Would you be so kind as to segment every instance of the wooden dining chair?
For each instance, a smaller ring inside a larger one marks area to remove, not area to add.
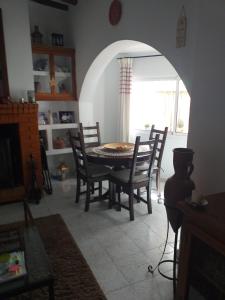
[[[102,199],[102,182],[108,179],[110,169],[102,165],[98,165],[90,163],[87,160],[84,143],[83,139],[79,131],[76,136],[73,136],[71,132],[69,132],[69,137],[72,148],[75,161],[77,175],[77,179],[76,198],[75,202],[78,203],[80,198],[81,192],[81,179],[87,184],[86,193],[85,211],[89,210],[90,203],[95,202]],[[91,200],[91,191],[92,187],[95,182],[99,182],[99,197],[95,197]]]
[[[165,127],[164,130],[160,130],[155,128],[155,125],[152,125],[150,133],[149,140],[155,139],[156,135],[159,135],[158,144],[156,151],[155,161],[155,165],[153,167],[153,174],[157,175],[156,176],[156,186],[158,195],[160,198],[160,188],[161,172],[162,168],[161,167],[162,159],[165,145],[168,131],[168,127]]]
[[[101,145],[100,130],[99,122],[96,122],[96,124],[91,126],[83,126],[83,123],[79,123],[79,129],[81,136],[82,140],[83,138],[85,148],[97,147]],[[92,193],[94,193],[95,188],[93,182],[92,187]],[[83,186],[85,183],[86,182],[83,182]]]
[[[155,163],[153,167],[153,174],[155,174],[156,183],[156,187],[158,196],[158,203],[160,200],[161,195],[160,191],[161,171],[162,170],[161,166],[164,149],[168,131],[168,127],[164,127],[166,128],[163,130],[155,129],[155,125],[152,125],[149,137],[149,140],[155,139],[156,135],[159,135],[158,145],[156,151]],[[140,166],[139,167],[139,171],[146,171],[148,168],[148,164],[145,163]],[[140,194],[140,192],[138,189],[138,194]]]
[[[81,123],[79,124],[79,128],[81,136],[84,141],[85,148],[94,147],[100,146],[101,144],[100,131],[99,122],[96,122],[96,124],[92,126],[83,126],[83,123]]]
[[[155,139],[146,141],[140,141],[140,136],[137,136],[136,139],[132,161],[130,169],[124,169],[117,171],[111,172],[109,177],[110,183],[110,190],[112,190],[113,184],[116,185],[116,188],[118,199],[117,203],[119,207],[119,209],[123,208],[129,210],[130,220],[134,220],[134,210],[133,203],[135,198],[147,204],[148,213],[151,214],[152,212],[151,197],[151,189],[152,169],[155,159],[155,155],[157,147],[158,141],[159,136],[157,135]],[[145,200],[141,195],[134,194],[134,190],[141,189],[139,188],[145,187],[147,192],[147,196]],[[129,195],[129,199],[128,206],[124,205],[121,201],[121,191]],[[144,163],[148,163],[149,169],[145,172],[141,172],[138,170],[138,166]],[[113,202],[112,191],[110,191],[110,201],[109,205],[112,206]]]

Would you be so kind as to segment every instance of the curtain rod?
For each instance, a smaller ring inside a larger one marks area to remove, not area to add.
[[[164,55],[161,54],[157,54],[155,55],[138,56],[134,56],[126,57],[120,57],[116,59],[130,58],[140,58],[155,57],[159,57]]]

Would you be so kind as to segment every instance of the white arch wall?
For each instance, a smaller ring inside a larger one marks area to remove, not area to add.
[[[92,124],[99,120],[101,128],[101,136],[103,137],[103,141],[106,142],[119,139],[119,114],[120,116],[119,107],[119,88],[120,68],[116,58],[119,53],[132,53],[140,50],[148,51],[148,53],[156,53],[156,50],[142,43],[134,41],[124,40],[126,41],[119,41],[112,44],[105,48],[95,59],[88,70],[82,85],[79,100],[80,121],[88,124]]]
[[[168,58],[174,66],[186,85],[192,98],[190,119],[189,146],[193,148],[195,152],[194,166],[195,170],[193,177],[199,190],[204,193],[224,191],[225,174],[224,170],[225,160],[224,118],[225,106],[225,93],[224,89],[225,67],[224,55],[225,51],[225,44],[222,38],[225,34],[225,2],[221,0],[212,1],[208,0],[184,0],[181,4],[180,0],[169,1],[165,0],[143,0],[137,1],[123,0],[123,15],[119,24],[114,27],[108,23],[108,10],[111,0],[82,0],[71,12],[71,23],[74,29],[74,42],[77,52],[78,91],[80,91],[83,80],[87,71],[95,57],[107,46],[115,41],[129,39],[143,42],[155,48]],[[186,48],[175,49],[176,22],[183,3],[185,7],[188,20],[187,43]]]

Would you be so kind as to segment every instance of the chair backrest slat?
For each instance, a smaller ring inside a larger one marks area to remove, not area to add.
[[[85,148],[89,148],[98,147],[99,146],[98,142],[90,142],[85,144]]]
[[[149,178],[151,176],[152,168],[155,160],[155,156],[158,143],[159,135],[158,133],[155,138],[147,141],[140,141],[140,136],[137,136],[136,139],[134,149],[132,164],[131,168],[130,173],[129,183],[132,184],[134,177],[137,172],[137,167],[144,163],[148,163],[148,168],[147,173]]]
[[[157,134],[159,135],[158,144],[156,151],[156,155],[155,158],[157,167],[160,168],[161,166],[162,158],[164,149],[167,136],[168,131],[168,127],[164,127],[166,128],[163,130],[155,129],[155,125],[152,125],[150,133],[149,140],[151,140],[155,138]]]
[[[93,126],[83,126],[83,130],[92,130],[96,129],[96,127],[97,125]],[[98,123],[98,122],[97,121],[97,123]]]
[[[69,138],[70,142],[73,152],[75,162],[76,166],[77,172],[82,169],[84,170],[86,176],[88,177],[89,174],[88,169],[88,163],[85,150],[84,143],[84,142],[79,131],[76,136],[73,136],[70,130],[69,133]]]
[[[84,134],[84,136],[83,134],[84,138],[88,138],[97,137],[99,135],[95,134]]]
[[[79,128],[81,136],[84,142],[85,148],[94,147],[100,146],[101,145],[100,132],[99,121],[98,123],[97,121],[95,126],[83,126],[83,124],[81,123],[79,124]]]

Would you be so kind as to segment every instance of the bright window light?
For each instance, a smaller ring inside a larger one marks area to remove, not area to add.
[[[180,80],[179,79],[178,94],[177,109],[176,129],[175,131],[179,133],[188,133],[189,120],[190,102],[190,98],[188,93],[182,81]]]
[[[178,79],[173,79],[171,80],[162,80],[140,81],[133,81],[132,86],[130,113],[130,133],[132,134],[135,130],[149,128],[153,123],[157,129],[164,129],[165,126],[168,126],[170,132],[188,133],[189,110],[190,104],[190,98],[186,89],[182,81]]]

